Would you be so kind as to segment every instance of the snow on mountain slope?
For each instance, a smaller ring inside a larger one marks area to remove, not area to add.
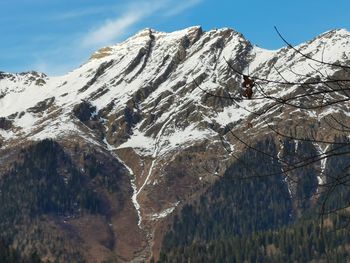
[[[257,112],[276,102],[266,96],[285,97],[298,91],[299,85],[281,85],[277,83],[261,82],[255,92],[253,100],[243,100],[241,86],[241,77],[232,70],[227,63],[240,72],[259,78],[283,82],[301,82],[317,75],[322,79],[336,70],[329,66],[305,59],[293,49],[287,48],[271,51],[254,46],[239,33],[227,28],[204,32],[198,26],[171,33],[158,32],[148,28],[117,45],[103,48],[92,55],[91,59],[77,69],[63,76],[51,78],[41,73],[32,72],[17,74],[0,73],[0,97],[1,116],[11,122],[11,128],[0,129],[3,148],[24,140],[40,140],[46,138],[63,138],[75,135],[93,144],[107,147],[106,143],[117,149],[132,148],[141,156],[148,156],[156,159],[204,140],[218,141],[228,128],[245,129],[246,123],[251,122],[260,129],[267,126],[266,119],[270,115],[280,119],[282,114],[276,115],[279,107],[272,107],[264,116],[255,116]],[[329,62],[349,61],[349,31],[341,29],[327,32],[296,48],[312,58]],[[306,114],[319,118],[335,111],[334,107],[324,109],[324,113],[310,111]],[[85,101],[91,105],[90,113],[84,107],[78,107]],[[87,115],[83,121],[74,112]],[[241,98],[236,100],[224,99],[231,96]],[[236,143],[228,139],[231,148]],[[209,93],[224,97],[222,98],[213,97]]]
[[[6,147],[24,139],[31,140],[39,140],[45,138],[63,138],[74,134],[97,145],[107,147],[106,142],[117,149],[132,147],[139,155],[157,158],[206,139],[217,140],[228,127],[245,127],[245,121],[254,122],[255,127],[266,127],[266,115],[257,117],[255,113],[274,103],[268,96],[285,97],[298,91],[300,85],[283,85],[276,83],[261,82],[255,92],[253,100],[243,100],[241,86],[241,76],[232,71],[226,61],[236,70],[254,77],[282,82],[295,82],[304,81],[311,77],[325,78],[337,70],[329,66],[323,65],[315,61],[307,60],[290,47],[272,51],[266,50],[252,45],[239,33],[227,28],[204,32],[198,26],[171,33],[158,32],[147,28],[125,41],[114,46],[103,48],[92,55],[91,59],[77,69],[63,76],[50,78],[41,73],[31,72],[18,74],[0,73],[0,100],[1,116],[11,123],[11,128],[1,129],[2,147]],[[327,32],[296,48],[312,58],[329,62],[349,61],[349,31],[341,29]],[[323,113],[310,111],[306,114],[320,118],[335,111],[325,108]],[[84,107],[78,107],[85,101],[91,106],[90,112],[84,112]],[[267,113],[276,117],[278,107],[272,107]],[[88,115],[83,122],[74,112]],[[209,93],[224,97],[222,98],[213,97]],[[231,96],[242,99],[224,99]],[[341,110],[346,111],[343,104]]]
[[[336,67],[305,59],[293,49],[287,47],[271,51],[254,46],[239,33],[227,28],[205,32],[197,26],[171,33],[167,33],[146,29],[123,42],[109,47],[105,47],[94,53],[88,61],[75,70],[63,76],[51,77],[35,72],[16,74],[0,72],[0,149],[12,148],[29,141],[51,138],[68,143],[71,138],[80,138],[83,142],[108,152],[126,166],[130,174],[133,193],[129,193],[139,220],[136,229],[142,228],[149,240],[153,240],[159,221],[163,220],[200,190],[224,173],[228,166],[245,147],[237,138],[243,138],[246,142],[252,143],[272,132],[271,127],[285,133],[293,132],[301,137],[312,132],[320,139],[332,137],[325,123],[325,117],[336,114],[340,121],[346,122],[350,106],[348,102],[318,109],[302,110],[313,104],[305,98],[293,99],[296,95],[326,89],[323,85],[306,86],[298,84],[317,79],[350,77]],[[332,63],[348,63],[350,55],[350,32],[342,29],[327,32],[306,43],[298,45],[297,49],[316,60]],[[261,80],[255,88],[253,98],[249,101],[242,96],[242,77],[230,68]],[[341,92],[332,92],[321,98],[326,101],[346,96]],[[278,143],[279,160],[285,150],[283,144]],[[319,176],[322,180],[326,161],[320,164],[321,171]],[[280,98],[287,100],[289,104],[275,103]],[[291,193],[294,185],[288,185]],[[262,79],[274,80],[268,83]]]
[[[132,136],[119,147],[135,146],[149,153],[156,142],[157,135],[161,130],[163,139],[157,142],[161,148],[172,150],[175,146],[191,140],[191,135],[180,141],[176,134],[180,132],[185,134],[194,133],[193,140],[214,136],[216,132],[207,130],[206,123],[216,121],[222,126],[251,115],[248,109],[261,108],[269,101],[242,102],[242,108],[228,105],[216,113],[209,103],[204,102],[204,91],[228,90],[235,94],[239,94],[240,77],[229,69],[225,59],[231,62],[237,69],[254,76],[276,80],[296,82],[304,77],[300,76],[314,73],[312,66],[319,67],[316,62],[305,63],[305,59],[289,48],[271,51],[252,46],[242,35],[230,29],[224,29],[202,32],[201,27],[193,27],[172,33],[164,33],[146,29],[120,44],[102,49],[94,54],[90,60],[79,68],[61,77],[50,78],[42,74],[32,72],[25,74],[1,74],[0,89],[2,96],[0,103],[2,117],[8,117],[13,120],[14,129],[1,133],[3,137],[14,139],[18,137],[38,138],[62,136],[70,132],[79,132],[79,128],[71,112],[74,106],[84,100],[89,101],[96,108],[96,112],[105,109],[107,105],[114,104],[107,115],[122,111],[130,101],[134,101],[133,111],[138,111],[143,117],[133,129]],[[297,46],[302,52],[316,59],[332,62],[347,60],[349,56],[349,33],[345,30],[329,31],[310,42]],[[28,110],[49,99],[53,100],[44,111],[37,112]],[[269,84],[265,86],[267,94],[282,92],[280,85]],[[283,94],[291,93],[296,87],[290,85],[289,89],[283,88]],[[194,85],[194,79],[201,85],[201,89]],[[191,119],[190,121],[178,117],[181,115]],[[192,112],[186,112],[190,107]]]
[[[227,28],[205,32],[199,27],[192,27],[177,32],[166,33],[145,29],[122,43],[99,50],[82,66],[66,75],[52,78],[40,73],[33,72],[17,74],[0,73],[0,97],[1,116],[11,122],[11,128],[0,129],[0,135],[3,139],[2,147],[6,147],[24,139],[35,140],[46,138],[62,138],[74,134],[97,145],[107,147],[106,142],[117,149],[132,147],[139,155],[157,158],[206,139],[217,140],[219,135],[223,134],[227,126],[245,127],[244,120],[253,121],[255,127],[264,127],[266,116],[258,117],[253,114],[273,103],[266,95],[280,97],[297,92],[299,85],[281,85],[277,83],[261,83],[252,100],[243,100],[241,92],[241,77],[230,69],[226,61],[237,70],[255,77],[283,82],[298,82],[317,75],[322,79],[336,69],[313,61],[307,61],[290,47],[272,51],[266,50],[252,45],[239,33]],[[295,47],[305,54],[315,59],[330,62],[348,61],[350,56],[349,41],[349,32],[345,30],[335,30],[323,34],[311,41]],[[74,110],[83,102],[89,102],[93,111],[85,113],[88,117],[84,122],[75,115]],[[238,100],[219,98],[208,95],[210,93],[225,97],[231,96],[242,98]],[[276,115],[277,108],[272,108],[268,114]],[[321,117],[322,113],[314,113],[310,110],[309,114]],[[328,113],[333,112],[328,109],[324,109]]]

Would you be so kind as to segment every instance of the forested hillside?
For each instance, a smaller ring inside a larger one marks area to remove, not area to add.
[[[162,250],[158,262],[313,262],[348,262],[349,258],[350,234],[348,230],[350,215],[345,212],[338,214],[333,213],[322,214],[322,204],[326,204],[326,211],[344,206],[350,201],[350,190],[348,186],[339,186],[338,190],[330,194],[325,192],[318,196],[316,202],[309,199],[317,193],[313,181],[317,180],[317,171],[308,169],[299,170],[295,194],[291,194],[283,182],[284,178],[281,173],[282,165],[274,158],[277,154],[274,142],[269,138],[246,151],[226,172],[223,177],[219,180],[202,195],[200,200],[184,207],[179,215],[175,216],[170,230],[164,237]],[[326,173],[335,175],[341,172],[345,167],[347,156],[342,155],[331,158]],[[313,149],[307,142],[298,149],[303,152],[303,157],[312,156]],[[289,142],[285,141],[284,155],[295,150]],[[345,152],[349,150],[342,147],[341,151]],[[345,139],[336,139],[340,141]]]

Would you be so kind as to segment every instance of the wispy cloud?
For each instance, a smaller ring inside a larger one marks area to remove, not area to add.
[[[156,1],[148,1],[148,3],[132,3],[127,6],[123,11],[121,16],[106,21],[99,27],[92,30],[83,37],[82,42],[82,47],[94,47],[109,44],[117,40],[125,34],[132,26],[141,21],[150,15],[158,11],[165,6],[166,2],[167,3],[171,1],[164,0],[162,1],[158,0]]]
[[[121,41],[127,35],[137,30],[140,26],[149,27],[145,22],[150,18],[157,17],[161,21],[169,17],[172,17],[180,14],[186,10],[206,0],[133,0],[122,6],[117,6],[101,7],[95,10],[90,8],[78,10],[60,14],[51,19],[62,20],[78,19],[82,17],[105,12],[112,14],[117,12],[120,14],[101,22],[98,26],[92,28],[85,33],[76,33],[73,35],[68,35],[58,41],[54,41],[55,45],[39,52],[38,56],[33,59],[33,63],[28,67],[48,73],[50,75],[61,75],[78,66],[85,59],[89,57],[91,52],[95,49]]]
[[[127,29],[139,21],[143,16],[143,12],[138,11],[140,12],[134,11],[126,14],[116,19],[107,21],[100,27],[90,32],[85,36],[83,37],[82,42],[82,47],[93,47],[108,44],[117,39],[121,36],[126,33]]]

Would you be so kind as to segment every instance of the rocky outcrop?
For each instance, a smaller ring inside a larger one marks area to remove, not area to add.
[[[4,117],[1,117],[0,120],[0,129],[7,130],[11,129],[12,127],[12,121]]]

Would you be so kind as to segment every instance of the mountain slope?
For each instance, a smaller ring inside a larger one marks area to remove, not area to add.
[[[167,222],[178,209],[199,197],[233,165],[238,157],[246,153],[246,146],[240,140],[252,145],[261,143],[272,133],[271,126],[283,133],[293,132],[298,137],[313,134],[319,141],[332,138],[337,134],[327,128],[326,117],[332,115],[341,122],[348,123],[349,103],[344,103],[318,109],[307,109],[313,103],[302,97],[285,105],[277,104],[273,98],[289,99],[305,92],[305,86],[296,83],[331,77],[350,78],[346,71],[305,59],[291,48],[287,48],[271,51],[254,46],[239,33],[231,29],[222,29],[205,32],[199,27],[193,27],[168,34],[146,29],[120,44],[100,49],[82,66],[66,75],[58,77],[49,77],[42,73],[32,72],[18,74],[0,73],[0,130],[2,174],[8,174],[14,162],[18,162],[17,149],[30,147],[45,139],[53,139],[67,154],[79,159],[68,174],[78,171],[91,163],[89,158],[74,156],[78,152],[90,152],[95,164],[106,159],[109,164],[123,167],[122,188],[120,198],[127,209],[115,208],[123,224],[111,230],[115,234],[114,246],[102,245],[104,259],[114,253],[120,261],[141,261],[159,252]],[[313,40],[298,46],[299,50],[315,59],[331,62],[349,63],[349,45],[350,33],[345,30],[334,30],[321,35]],[[273,154],[276,160],[289,158],[291,148],[302,155],[324,151],[326,146],[321,143],[305,147],[297,141],[284,141],[274,136],[271,142],[275,148]],[[276,82],[261,82],[251,101],[242,96],[242,77],[231,69],[262,79],[270,79]],[[301,193],[309,198],[317,190],[319,181],[325,180],[323,172],[327,167],[327,163],[316,162],[315,166],[309,171],[312,175],[306,192]],[[292,201],[301,191],[291,179],[299,175],[292,173],[281,181],[289,192],[289,197],[293,204],[293,216],[309,204]],[[347,97],[339,91],[325,95],[325,100],[333,100]],[[104,172],[101,165],[97,172],[103,179],[109,173],[118,173],[117,168]],[[93,256],[90,260],[88,255],[81,256],[91,262],[102,256],[100,252],[92,251]],[[90,229],[80,238],[92,243],[90,236],[96,230]],[[106,191],[93,184],[91,188],[100,193]],[[108,222],[99,223],[108,228]],[[283,170],[283,161],[278,169]],[[109,198],[108,205],[113,203]]]

